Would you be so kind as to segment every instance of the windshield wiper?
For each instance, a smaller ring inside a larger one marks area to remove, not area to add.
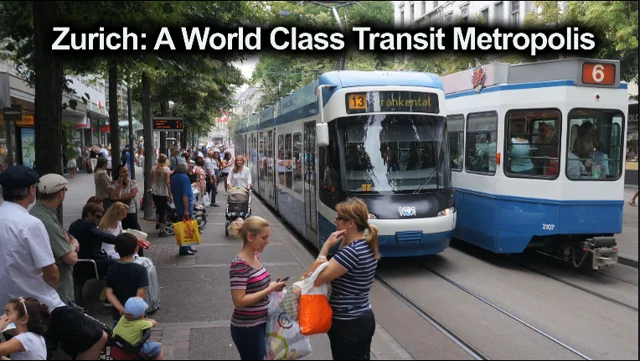
[[[436,186],[436,191],[440,190],[439,189],[439,172],[441,168],[441,165],[438,165],[436,168],[425,181],[422,185],[418,187],[414,193],[415,194],[420,193],[420,192],[429,182],[433,176],[434,174],[438,175],[438,178]]]

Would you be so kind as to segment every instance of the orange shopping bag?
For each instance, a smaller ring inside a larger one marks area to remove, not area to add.
[[[300,333],[306,336],[328,332],[331,327],[332,321],[332,310],[329,304],[328,298],[329,292],[329,285],[325,284],[314,288],[314,283],[319,274],[328,266],[328,262],[324,262],[313,271],[310,276],[305,278],[302,282],[300,301],[299,319]]]

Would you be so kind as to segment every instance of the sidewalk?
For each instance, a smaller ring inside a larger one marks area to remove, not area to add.
[[[229,263],[241,247],[241,242],[224,236],[224,207],[208,208],[209,221],[201,236],[202,241],[195,256],[178,256],[178,248],[173,237],[158,238],[154,221],[145,221],[141,211],[139,220],[143,231],[149,234],[151,249],[145,251],[145,256],[150,257],[156,265],[161,286],[162,300],[160,310],[149,317],[158,321],[159,327],[152,332],[152,339],[162,343],[165,359],[240,359],[229,334],[229,319],[233,310],[229,289]],[[292,275],[293,280],[298,278],[313,261],[313,257],[258,199],[253,200],[253,214],[264,217],[271,223],[271,242],[262,255],[263,264],[274,278]],[[86,201],[94,192],[93,174],[80,173],[73,179],[69,179],[70,183],[64,206],[64,226],[68,227],[70,223],[80,217],[82,208]],[[372,359],[412,359],[409,355],[378,323],[372,345]],[[110,318],[110,309],[105,309],[98,299],[102,285],[96,282],[85,285],[85,305],[91,314],[107,322]],[[310,336],[313,352],[306,359],[331,359],[330,345],[326,335]],[[223,190],[217,200],[217,204],[227,204]],[[143,172],[138,168],[135,176],[141,178]],[[141,193],[142,179],[138,184]]]
[[[625,201],[623,217],[623,232],[620,234],[615,236],[619,247],[619,262],[626,265],[638,268],[638,207],[631,207],[628,203],[638,188],[635,186],[625,186]],[[640,205],[640,198],[635,202]]]

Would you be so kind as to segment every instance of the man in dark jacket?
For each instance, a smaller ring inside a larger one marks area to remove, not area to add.
[[[115,236],[111,234],[100,231],[97,226],[104,212],[102,207],[95,203],[88,203],[83,207],[82,214],[82,218],[75,221],[69,226],[69,233],[79,241],[80,249],[78,256],[79,259],[91,259],[95,261],[97,265],[100,278],[104,279],[108,270],[116,261],[107,255],[102,248],[102,243],[115,244]],[[84,267],[82,272],[84,274]]]

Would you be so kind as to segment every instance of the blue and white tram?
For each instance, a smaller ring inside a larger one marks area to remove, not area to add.
[[[245,154],[253,174],[255,192],[314,245],[319,248],[335,229],[335,205],[351,196],[359,197],[368,205],[371,221],[379,230],[379,247],[383,257],[401,257],[441,253],[448,246],[456,223],[448,148],[446,138],[446,114],[444,106],[444,93],[440,79],[432,74],[404,72],[374,72],[341,71],[324,73],[318,79],[252,116],[236,132],[236,154]]]
[[[513,65],[496,63],[443,77],[448,115],[448,133],[458,222],[453,236],[464,241],[497,253],[521,253],[530,247],[572,261],[577,266],[583,264],[597,269],[617,262],[617,249],[614,234],[621,233],[624,198],[624,152],[628,99],[626,83],[620,83],[620,65],[618,61],[582,59],[563,60]]]

